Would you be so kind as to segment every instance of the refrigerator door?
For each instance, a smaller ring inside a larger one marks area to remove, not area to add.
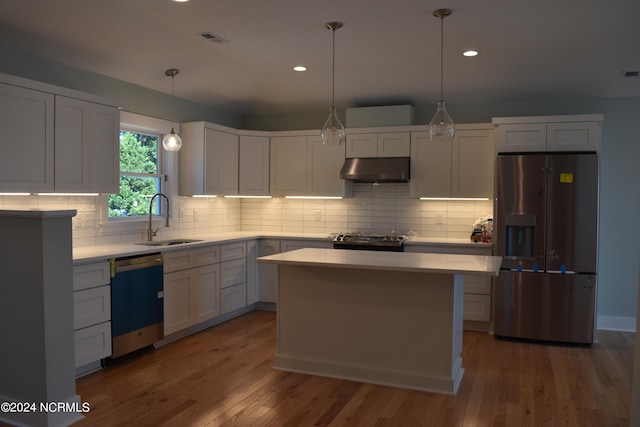
[[[497,255],[502,256],[503,260],[502,268],[515,268],[520,266],[524,269],[532,270],[535,266],[544,271],[545,204],[546,154],[527,154],[525,155],[499,155],[497,159],[497,187],[496,214],[494,231],[497,241]]]
[[[547,158],[547,187],[546,270],[551,271],[572,271],[584,273],[596,273],[598,192],[598,154],[549,154]]]
[[[573,343],[593,344],[596,283],[596,275],[560,274],[502,271],[496,281],[494,320],[494,335],[499,336]]]

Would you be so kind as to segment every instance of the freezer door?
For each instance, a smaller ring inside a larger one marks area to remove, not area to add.
[[[595,311],[596,275],[578,275],[501,271],[496,281],[494,297],[494,335],[499,336],[571,343],[593,343]]]
[[[596,273],[598,192],[598,154],[550,154],[547,158],[547,192],[546,271],[558,271],[563,270],[590,273]]]
[[[497,185],[496,214],[494,232],[497,243],[497,255],[504,257],[502,268],[515,268],[520,266],[524,269],[533,269],[536,264],[540,270],[544,270],[545,202],[545,183],[546,175],[545,170],[546,154],[507,155],[498,155],[497,162]]]

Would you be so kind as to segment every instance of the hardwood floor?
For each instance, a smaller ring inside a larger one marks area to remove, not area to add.
[[[82,401],[90,404],[91,410],[77,426],[326,426],[542,426],[547,425],[586,426],[627,426],[629,422],[632,369],[635,334],[603,331],[599,333],[599,343],[589,347],[549,345],[501,340],[484,333],[464,331],[463,357],[465,372],[458,394],[450,396],[277,371],[271,368],[275,347],[275,312],[255,311],[160,348],[116,360],[103,370],[77,380],[77,391]]]

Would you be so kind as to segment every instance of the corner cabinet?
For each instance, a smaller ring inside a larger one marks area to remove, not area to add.
[[[462,125],[457,127],[454,139],[451,143],[444,144],[431,142],[426,132],[411,132],[411,172],[410,193],[411,197],[474,198],[491,198],[493,194],[494,149],[493,132],[490,124],[480,125]]]
[[[270,152],[269,137],[265,136],[245,135],[239,135],[239,161],[238,194],[244,196],[269,196],[269,160]]]
[[[556,116],[507,117],[495,118],[492,121],[496,129],[497,140],[496,147],[496,152],[518,152],[573,151],[599,151],[601,139],[601,123],[604,117],[603,115],[588,115]]]
[[[238,195],[238,137],[231,128],[228,132],[208,126],[205,122],[181,123],[181,136],[183,140],[183,145],[179,153],[180,163],[180,195]]]
[[[325,146],[320,136],[292,135],[290,136],[272,136],[270,142],[270,194],[277,197],[290,196],[345,197],[351,194],[352,184],[340,178],[340,171],[345,159],[345,146]]]

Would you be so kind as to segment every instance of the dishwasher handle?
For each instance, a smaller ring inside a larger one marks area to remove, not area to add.
[[[161,253],[151,254],[152,255],[147,254],[140,256],[134,256],[116,259],[114,263],[115,275],[119,272],[124,272],[134,270],[163,265],[163,257]]]

